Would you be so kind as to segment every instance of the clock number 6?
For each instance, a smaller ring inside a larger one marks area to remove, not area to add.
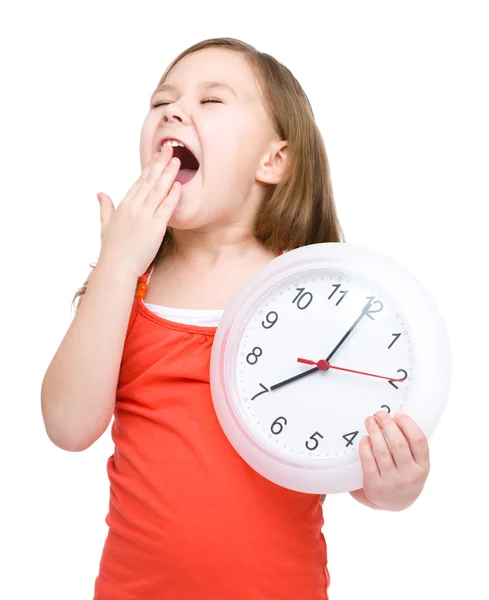
[[[263,353],[262,349],[259,347],[254,347],[252,352],[249,353],[246,358],[247,362],[251,365],[253,365],[257,363],[258,359]]]
[[[277,435],[281,433],[283,429],[283,425],[279,422],[282,418],[284,421],[284,425],[286,425],[287,421],[285,417],[281,416],[280,416],[273,422],[271,426],[271,430],[273,434]],[[278,432],[274,430],[274,426],[280,427],[279,428]]]
[[[401,369],[397,370],[398,373],[402,372],[403,374],[404,372],[404,377],[400,380],[403,381],[407,378],[408,374],[405,370]],[[394,388],[399,389],[397,385],[391,380],[389,380],[388,383],[394,387]]]
[[[322,435],[317,431],[312,435],[311,434],[310,439],[314,439],[314,440],[316,444],[314,447],[311,447],[307,444],[309,444],[309,440],[308,440],[304,443],[308,450],[314,450],[318,447],[319,443],[319,441],[315,436],[317,435],[323,439],[324,439],[324,436]]]

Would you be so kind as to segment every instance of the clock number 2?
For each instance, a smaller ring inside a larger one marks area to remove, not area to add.
[[[397,370],[398,373],[402,372],[403,374],[404,372],[404,377],[402,377],[401,381],[403,381],[407,378],[408,374],[405,370],[401,369]],[[399,389],[397,385],[391,380],[389,380],[388,383],[394,387],[394,388]]]

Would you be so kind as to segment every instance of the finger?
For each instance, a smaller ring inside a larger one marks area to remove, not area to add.
[[[181,186],[180,182],[175,181],[172,186],[168,194],[165,199],[161,202],[154,215],[158,218],[158,222],[163,226],[167,227],[166,226],[175,208],[178,203],[180,198]]]
[[[380,478],[380,474],[376,460],[373,454],[372,447],[368,436],[364,436],[360,441],[359,450],[359,454],[361,462],[363,474],[365,478],[371,479]]]
[[[397,424],[405,436],[409,444],[411,452],[416,463],[428,469],[430,464],[429,457],[429,447],[427,438],[419,426],[415,423],[411,417],[405,413],[397,413],[394,418]]]
[[[406,438],[401,430],[389,414],[385,411],[382,410],[376,413],[375,418],[378,424],[383,431],[389,445],[392,456],[398,469],[403,469],[412,466],[414,462],[414,458],[411,452],[408,440]]]
[[[396,466],[386,440],[382,431],[378,425],[374,417],[368,417],[366,420],[366,425],[370,438],[373,454],[377,462],[378,467],[381,477],[389,474],[396,469]]]
[[[143,201],[146,197],[148,192],[157,177],[150,178],[151,170],[160,165],[158,172],[158,176],[168,163],[173,153],[173,149],[170,145],[165,145],[160,152],[155,153],[148,162],[138,178],[131,187],[121,204],[124,204],[124,200],[132,200],[136,194],[143,189],[142,195],[141,197]]]
[[[115,210],[113,203],[111,199],[107,194],[103,193],[99,193],[98,195],[100,207],[100,211],[101,231],[103,231],[111,216]]]
[[[156,211],[161,203],[163,202],[170,190],[174,182],[180,168],[181,162],[178,158],[174,157],[170,161],[159,177],[155,182],[153,187],[147,195],[145,202]]]

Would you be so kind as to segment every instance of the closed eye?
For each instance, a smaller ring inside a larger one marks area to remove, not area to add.
[[[201,103],[204,104],[208,102],[215,103],[221,103],[223,102],[218,99],[212,98],[206,98],[208,99],[204,99]],[[167,102],[161,101],[156,103],[155,103],[150,107],[153,108],[158,107],[158,106],[170,104],[170,102]]]

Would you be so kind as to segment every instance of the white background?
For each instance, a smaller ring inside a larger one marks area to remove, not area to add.
[[[40,386],[46,370],[72,320],[71,299],[87,276],[100,248],[99,191],[107,192],[117,205],[140,174],[139,135],[152,92],[169,61],[196,41],[218,36],[238,37],[283,61],[300,81],[312,104],[328,153],[336,202],[347,242],[365,245],[386,253],[410,269],[428,287],[445,319],[453,350],[453,377],[447,407],[430,442],[431,472],[423,493],[414,505],[400,513],[375,511],[358,504],[347,494],[327,497],[324,508],[331,600],[350,600],[357,597],[380,600],[487,598],[488,520],[487,514],[488,330],[487,240],[489,132],[488,115],[488,7],[486,2],[242,2],[24,2],[2,9],[0,36],[2,62],[1,125],[1,192],[2,344],[0,544],[0,598],[11,599],[90,600],[105,537],[109,490],[105,463],[114,449],[109,430],[86,452],[68,453],[51,444],[45,432],[40,407]]]

